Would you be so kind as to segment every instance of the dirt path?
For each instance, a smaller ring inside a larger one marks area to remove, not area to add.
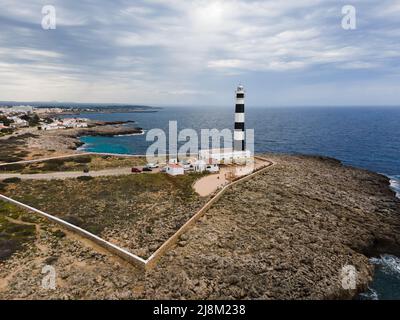
[[[60,180],[72,178],[77,178],[81,176],[89,176],[93,177],[108,176],[115,176],[126,175],[131,174],[131,167],[125,168],[120,168],[100,170],[96,171],[92,171],[88,173],[84,173],[81,171],[52,172],[50,173],[24,174],[16,173],[4,174],[0,174],[0,180],[11,178],[19,178],[22,180],[53,180],[58,179]],[[154,169],[151,173],[155,173],[159,172],[159,169]]]

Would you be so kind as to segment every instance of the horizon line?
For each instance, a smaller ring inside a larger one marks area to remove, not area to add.
[[[43,104],[50,105],[46,107],[57,107],[51,104],[63,104],[90,105],[97,106],[95,105],[114,106],[135,106],[139,107],[160,108],[173,108],[194,107],[192,108],[216,107],[227,108],[232,106],[227,104],[223,105],[219,104],[218,105],[208,104],[153,104],[139,103],[117,102],[87,102],[65,101],[30,101],[6,100],[4,101],[0,100],[0,107],[5,107],[7,106],[2,104],[10,103],[14,104],[17,103],[22,105],[37,104]],[[369,108],[373,107],[378,108],[399,108],[400,104],[388,104],[372,105],[350,104],[345,104],[333,105],[329,104],[323,105],[315,104],[283,105],[267,105],[251,104],[247,103],[246,106],[254,108],[303,108],[307,107],[312,108],[344,108],[348,107],[365,108]]]

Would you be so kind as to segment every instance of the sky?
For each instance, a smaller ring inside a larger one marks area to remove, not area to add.
[[[63,1],[59,0],[0,0],[0,101],[54,101],[144,104],[158,106],[170,105],[225,106],[233,104],[235,87],[240,83],[246,87],[247,103],[255,106],[315,106],[400,105],[400,0],[298,0],[294,1],[210,0],[154,0],[138,1],[116,0],[112,1],[98,0]],[[356,29],[346,31],[342,26],[344,5],[352,5],[356,10]],[[56,16],[56,29],[42,29],[44,5],[54,5]]]

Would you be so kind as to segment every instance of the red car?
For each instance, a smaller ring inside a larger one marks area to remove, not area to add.
[[[140,173],[143,171],[141,169],[137,168],[132,168],[131,171],[133,173]]]

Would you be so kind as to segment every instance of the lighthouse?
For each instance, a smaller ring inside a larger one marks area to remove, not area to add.
[[[233,139],[234,143],[233,148],[229,148],[221,149],[223,148],[205,149],[199,150],[199,156],[198,158],[206,163],[215,164],[229,164],[234,163],[240,165],[247,164],[252,158],[251,150],[245,149],[250,147],[245,145],[245,118],[244,105],[245,91],[243,86],[239,85],[236,90],[235,95],[236,93],[235,119]],[[247,143],[252,144],[251,139]]]
[[[245,93],[243,85],[239,85],[236,91],[236,100],[235,113],[234,136],[234,151],[245,151],[245,109],[244,111],[245,105],[244,103]]]

